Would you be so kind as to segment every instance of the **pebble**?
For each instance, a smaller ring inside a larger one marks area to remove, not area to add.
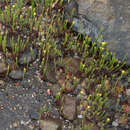
[[[20,70],[13,70],[9,73],[9,77],[15,80],[21,80],[23,77],[23,72]]]
[[[117,121],[113,121],[112,124],[112,126],[117,127],[119,125]]]
[[[78,118],[83,118],[83,115],[78,115]]]

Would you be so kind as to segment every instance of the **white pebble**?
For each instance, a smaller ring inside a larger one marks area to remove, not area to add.
[[[83,115],[78,115],[78,118],[81,118],[79,119],[83,118]]]
[[[115,121],[113,121],[112,124],[112,126],[117,127],[118,125],[119,124]]]

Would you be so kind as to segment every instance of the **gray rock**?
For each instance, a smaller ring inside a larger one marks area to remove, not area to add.
[[[40,126],[41,130],[61,130],[62,126],[62,122],[60,120],[52,119],[46,119],[44,120],[40,120]]]
[[[31,54],[31,51],[25,52],[19,57],[18,63],[21,65],[23,65],[28,64],[32,62],[36,59],[37,55],[37,49],[32,49],[33,54]]]
[[[51,88],[52,93],[55,98],[57,94],[59,91],[60,93],[60,88],[61,88],[59,84],[54,84]]]
[[[32,120],[39,120],[40,118],[40,113],[36,112],[30,112],[30,114],[29,115]]]
[[[69,2],[64,2],[68,4],[64,4],[66,5],[64,7],[65,15],[65,19],[69,20],[71,22],[73,17],[76,16],[78,16],[78,5],[76,1],[75,0],[72,0],[68,3]]]
[[[66,95],[64,95],[61,99],[61,113],[65,119],[66,118],[68,120],[74,120],[76,117],[76,99],[73,97]]]
[[[98,36],[98,28],[88,20],[87,19],[80,16],[81,17],[73,17],[73,23],[74,23],[72,27],[72,30],[76,32],[80,33],[84,35],[89,35],[87,36],[91,37],[92,41],[95,41]]]
[[[123,61],[124,56],[127,55],[127,57],[126,61],[129,66],[130,64],[130,14],[129,16],[130,12],[129,0],[106,0],[76,0],[78,4],[79,7],[78,10],[79,15],[85,16],[88,19],[93,22],[94,25],[98,28],[101,26],[105,27],[104,28],[103,32],[102,32],[104,40],[108,43],[107,48],[108,46],[109,50],[115,53],[116,53],[116,58],[117,58],[122,61]],[[84,32],[84,29],[83,30]],[[93,30],[92,31],[93,33]]]
[[[46,78],[49,82],[54,83],[56,83],[57,79],[56,80],[56,75],[55,70],[52,64],[49,65],[48,63],[46,74]]]
[[[21,80],[23,76],[23,72],[20,70],[13,70],[9,73],[9,77],[16,80]]]

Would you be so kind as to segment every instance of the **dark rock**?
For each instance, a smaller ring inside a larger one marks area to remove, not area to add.
[[[33,52],[31,55],[31,51],[25,52],[19,57],[18,63],[21,65],[23,65],[28,64],[32,62],[36,59],[37,55],[37,49],[32,49],[32,53]]]
[[[9,73],[9,77],[15,80],[21,80],[23,76],[23,72],[20,70],[13,70]]]
[[[57,79],[56,80],[56,75],[55,70],[52,64],[48,65],[50,64],[48,64],[46,72],[46,78],[49,82],[54,83],[56,83]]]
[[[60,120],[52,119],[46,119],[44,120],[40,120],[40,126],[41,130],[61,130],[62,126],[62,122]]]
[[[65,119],[72,120],[74,120],[76,117],[76,99],[75,98],[70,96],[64,95],[61,99],[61,113]]]
[[[36,112],[30,112],[30,114],[29,115],[32,120],[39,120],[40,118],[40,113]]]

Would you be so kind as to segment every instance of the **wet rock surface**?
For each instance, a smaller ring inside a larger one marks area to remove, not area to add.
[[[77,32],[84,33],[85,33],[92,37],[92,40],[95,40],[96,37],[100,27],[103,26],[103,28],[104,28],[102,32],[103,36],[103,40],[105,40],[108,44],[108,48],[114,53],[116,53],[116,57],[120,60],[123,61],[124,56],[128,55],[126,60],[128,65],[130,65],[130,21],[130,4],[129,0],[124,0],[126,1],[120,0],[119,1],[115,0],[76,0],[77,4],[78,3],[78,7],[76,5],[76,4],[73,4],[74,7],[73,8],[78,8],[78,13],[78,18],[73,17],[73,19],[75,23],[73,27],[73,30]],[[69,6],[72,5],[71,3]]]

